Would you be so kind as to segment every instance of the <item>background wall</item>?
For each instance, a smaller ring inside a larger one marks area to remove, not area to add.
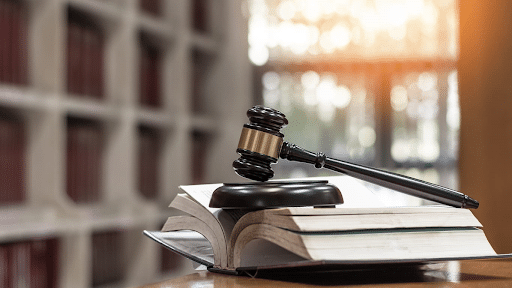
[[[496,251],[502,253],[512,253],[512,210],[510,206],[512,202],[512,57],[512,1],[459,1],[460,9],[460,32],[459,85],[461,112],[460,149],[459,170],[461,191],[480,201],[480,207],[473,212],[483,224],[486,234]]]

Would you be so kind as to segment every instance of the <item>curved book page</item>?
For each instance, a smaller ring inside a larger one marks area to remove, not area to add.
[[[162,232],[178,231],[183,230],[191,230],[199,233],[205,237],[210,243],[213,251],[214,257],[214,266],[221,268],[225,268],[227,265],[227,254],[225,242],[220,243],[222,239],[217,239],[214,231],[204,222],[197,218],[190,216],[176,216],[172,217],[172,221],[167,221],[162,229]]]

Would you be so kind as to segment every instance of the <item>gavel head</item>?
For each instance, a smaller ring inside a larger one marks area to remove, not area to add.
[[[244,124],[237,150],[241,157],[233,162],[233,167],[236,173],[241,176],[250,179],[260,181],[266,181],[274,176],[274,173],[269,165],[278,161],[280,149],[283,143],[283,134],[278,131],[289,123],[284,114],[274,109],[260,106],[255,106],[247,111],[250,123]]]

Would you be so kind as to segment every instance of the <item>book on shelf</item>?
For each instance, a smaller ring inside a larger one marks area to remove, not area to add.
[[[193,23],[192,24],[195,31],[202,33],[209,33],[209,15],[210,9],[209,4],[210,4],[208,0],[193,0],[192,3],[192,19]]]
[[[48,288],[57,287],[57,268],[58,262],[57,247],[58,243],[57,239],[46,239],[44,240],[35,240],[6,243],[0,244],[0,287],[8,288],[13,287],[29,287]]]
[[[210,71],[212,67],[213,60],[213,56],[206,52],[194,49],[191,56],[192,60],[192,78],[191,85],[192,83],[191,92],[191,104],[192,112],[199,114],[204,114],[210,111],[209,110],[207,99],[208,96],[207,89]]]
[[[88,97],[100,99],[103,97],[103,87],[104,77],[103,56],[104,52],[102,31],[82,14],[70,11],[67,29],[67,88],[69,93],[77,95],[87,95]]]
[[[200,131],[193,131],[191,136],[192,136],[191,166],[191,173],[192,183],[197,184],[204,183],[206,175],[206,169],[205,165],[208,154],[208,144],[211,136],[208,133]]]
[[[95,122],[81,119],[68,119],[67,138],[67,194],[75,203],[91,203],[99,201],[101,196],[102,155],[103,145],[103,135],[100,124]]]
[[[141,194],[148,199],[154,199],[158,197],[159,177],[159,164],[160,138],[157,130],[145,127],[139,127],[139,163],[138,167],[139,175],[138,187]]]
[[[93,233],[92,238],[92,285],[93,287],[110,284],[122,281],[124,277],[125,267],[123,260],[123,231],[111,230],[99,231]]]
[[[140,104],[151,107],[161,107],[160,75],[161,73],[160,66],[161,59],[160,54],[157,48],[153,47],[141,36],[140,55]]]
[[[347,176],[324,178],[341,189],[345,203],[332,208],[292,207],[245,212],[241,210],[213,208],[207,207],[213,191],[221,184],[192,185],[179,187],[186,193],[177,195],[169,206],[182,211],[184,215],[169,217],[160,232],[143,231],[147,236],[176,252],[206,266],[212,271],[222,271],[228,273],[262,269],[334,266],[345,267],[365,265],[410,264],[449,260],[499,257],[488,242],[479,222],[470,210],[444,206],[386,207],[379,203],[379,199],[363,185]]]
[[[25,199],[25,131],[23,122],[21,120],[14,117],[0,117],[0,179],[3,179],[0,182],[0,205],[5,204],[14,204],[23,202]],[[7,114],[3,111],[0,112]]]
[[[140,0],[140,10],[148,13],[154,16],[161,16],[162,3],[160,1],[162,0]]]
[[[19,1],[5,0],[0,0],[0,64],[0,82],[16,84],[27,84],[27,42],[27,14],[26,9],[23,3]]]

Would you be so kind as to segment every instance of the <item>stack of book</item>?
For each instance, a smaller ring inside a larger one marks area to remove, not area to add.
[[[26,10],[22,1],[4,0],[0,0],[0,82],[16,84],[20,85],[27,84],[28,77],[27,76],[27,27]]]
[[[210,270],[236,273],[249,270],[283,268],[361,265],[376,265],[431,262],[445,260],[496,257],[496,254],[487,240],[480,223],[473,215],[470,210],[443,206],[393,207],[355,207],[346,202],[333,208],[293,207],[246,212],[242,210],[225,210],[208,207],[209,198],[218,185],[195,185],[180,187],[187,193],[178,195],[170,206],[186,213],[186,215],[170,217],[160,232],[145,232],[148,236],[167,247],[191,259],[208,266]],[[330,178],[331,183],[335,182],[347,199],[353,198],[349,194],[369,195],[358,191],[349,191],[343,186],[354,188],[354,185],[344,185],[348,176]]]
[[[69,93],[99,99],[103,97],[104,68],[103,57],[104,52],[103,35],[101,30],[85,16],[79,13],[73,11],[69,11],[67,47],[67,88]]]

